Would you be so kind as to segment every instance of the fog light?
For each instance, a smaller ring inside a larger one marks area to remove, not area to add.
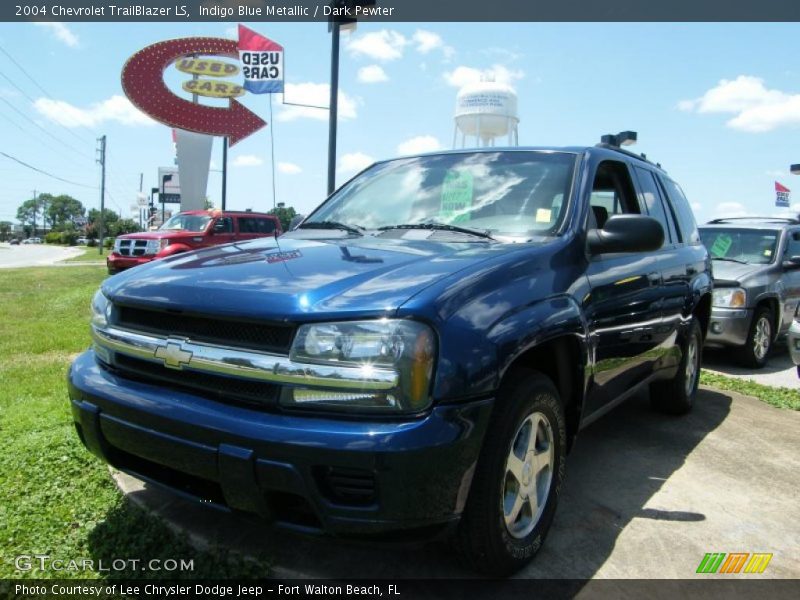
[[[711,325],[711,331],[716,334],[718,334],[722,333],[723,329],[722,324],[718,322],[713,322]]]

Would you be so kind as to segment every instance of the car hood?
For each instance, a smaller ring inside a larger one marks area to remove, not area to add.
[[[204,231],[199,232],[195,232],[180,230],[157,230],[155,231],[139,232],[117,236],[117,239],[135,239],[156,240],[166,238],[174,239],[178,238],[201,237],[206,235]]]
[[[515,244],[483,243],[442,243],[394,239],[387,240],[371,237],[318,240],[316,239],[264,238],[250,242],[224,245],[158,260],[107,279],[102,289],[114,302],[227,316],[281,320],[324,318],[353,318],[362,315],[390,315],[412,296],[437,281],[511,249]]]
[[[744,264],[728,261],[713,260],[713,272],[715,284],[720,285],[736,285],[753,276],[760,274],[768,269],[770,265],[758,264]]]

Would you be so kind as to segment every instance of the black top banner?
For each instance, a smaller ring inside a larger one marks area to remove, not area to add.
[[[800,20],[800,2],[796,0],[486,0],[378,0],[374,3],[346,0],[334,3],[328,0],[23,0],[4,0],[0,5],[0,21],[164,22],[177,21],[206,21],[324,22],[332,18],[334,5],[339,6],[337,17],[377,22],[543,22],[650,22],[664,21],[687,22],[771,22]]]

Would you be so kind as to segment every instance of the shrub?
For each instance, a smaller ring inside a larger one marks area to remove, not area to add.
[[[45,244],[58,244],[62,243],[61,240],[61,233],[57,232],[50,232],[45,235]]]
[[[77,240],[78,236],[74,231],[65,231],[60,234],[60,242],[61,244],[73,246],[77,244]]]
[[[93,238],[88,238],[87,245],[89,247],[95,247],[97,246],[97,242],[96,238],[92,237]]]
[[[114,238],[112,237],[108,237],[104,239],[104,248],[109,249],[113,247],[114,242]]]

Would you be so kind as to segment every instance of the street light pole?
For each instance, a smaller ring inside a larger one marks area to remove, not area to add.
[[[100,201],[99,230],[99,238],[98,251],[101,256],[103,252],[105,229],[104,212],[106,157],[106,136],[104,135],[98,139],[99,145],[99,157],[98,161],[101,166],[101,178]]]
[[[335,17],[331,21],[331,36],[332,34],[331,57],[330,96],[329,105],[330,109],[329,118],[328,170],[327,187],[327,192],[329,196],[335,189],[336,142],[337,130],[338,108],[339,53],[340,29],[340,23]]]

